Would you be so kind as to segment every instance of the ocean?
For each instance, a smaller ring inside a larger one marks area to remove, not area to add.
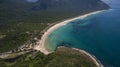
[[[76,48],[82,49],[96,56],[97,59],[101,61],[101,62],[104,66],[105,67],[120,67],[120,6],[119,6],[120,4],[118,0],[106,0],[105,2],[109,4],[112,8],[112,10],[107,10],[97,14],[93,15],[91,15],[83,19],[79,19],[71,22],[65,25],[64,25],[57,29],[52,32],[49,36],[46,41],[46,47],[49,49],[47,50],[53,51],[59,46],[73,47]]]

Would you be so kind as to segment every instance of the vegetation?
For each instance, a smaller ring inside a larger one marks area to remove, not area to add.
[[[48,25],[48,23],[52,23],[62,19],[65,19],[66,18],[75,16],[77,13],[66,13],[58,12],[54,13],[56,12],[40,11],[30,11],[26,9],[25,10],[19,9],[14,8],[14,9],[11,7],[7,7],[10,5],[6,5],[6,3],[4,7],[1,3],[0,5],[0,48],[1,46],[0,52],[3,52],[8,51],[17,47],[24,44],[26,41],[30,39],[33,33],[35,33],[35,31],[41,31],[47,27]],[[2,36],[5,35],[5,37]],[[39,36],[41,36],[40,34]]]
[[[34,3],[26,2],[26,0],[0,0],[0,53],[2,53],[11,50],[20,46],[31,40],[32,42],[33,37],[36,36],[39,38],[41,38],[42,33],[45,28],[54,23],[62,20],[84,14],[90,12],[98,10],[107,9],[110,7],[108,6],[99,0],[82,0],[85,2],[80,2],[81,0],[70,0],[72,1],[66,0],[59,0],[61,2],[56,2],[57,0],[39,0],[39,1]],[[30,52],[26,54],[19,56],[15,58],[10,59],[0,59],[0,67],[96,67],[92,60],[85,55],[77,51],[69,49],[70,48],[60,48],[53,53],[47,56],[39,52],[35,51]]]
[[[7,36],[3,37],[5,38],[0,38],[0,48],[1,46],[0,52],[3,52],[8,51],[12,49],[16,48],[21,45],[22,45],[31,38],[32,34],[35,33],[36,30],[39,34],[40,32],[37,31],[42,31],[50,24],[54,22],[56,22],[67,18],[74,17],[77,15],[83,14],[83,12],[46,12],[48,11],[42,12],[36,12],[38,11],[29,12],[32,14],[27,14],[27,16],[25,12],[25,16],[22,16],[22,18],[18,16],[16,16],[13,18],[12,19],[13,15],[13,14],[12,13],[16,14],[14,15],[19,15],[19,14],[13,11],[14,12],[11,12],[12,15],[6,14],[9,16],[4,17],[3,16],[0,18],[4,18],[0,20],[1,21],[0,24],[0,33]],[[40,34],[38,35],[41,36]],[[84,13],[86,13],[85,11]]]
[[[109,7],[104,3],[99,0],[82,0],[86,2],[81,2],[81,0],[72,0],[71,1],[67,0],[61,0],[58,2],[55,1],[57,0],[49,0],[51,1],[45,0],[38,0],[38,2],[32,3],[28,2],[25,0],[0,0],[0,48],[1,46],[0,53],[5,52],[18,47],[18,46],[22,45],[32,37],[33,37],[33,34],[35,35],[34,36],[37,35],[40,37],[43,34],[40,34],[43,30],[44,29],[51,24],[57,21],[64,20],[64,19],[73,17],[90,12],[92,11],[104,9],[108,9]],[[38,34],[34,34],[37,32]],[[73,4],[74,2],[74,6]]]
[[[38,51],[35,55],[35,52],[28,53],[18,58],[15,59],[14,60],[13,58],[11,62],[10,60],[12,59],[6,60],[5,60],[1,62],[0,63],[1,66],[0,67],[96,67],[96,66],[92,60],[86,55],[82,53],[81,53],[78,51],[68,48],[60,48],[58,49],[53,53],[49,55],[45,56],[45,55],[39,52]],[[13,59],[14,61],[15,60],[14,62]]]

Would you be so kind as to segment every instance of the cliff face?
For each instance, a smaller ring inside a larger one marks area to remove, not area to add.
[[[34,2],[31,0],[30,1],[32,2],[28,2],[28,0],[1,0],[0,3],[1,5],[2,3],[6,5],[3,6],[5,6],[9,5],[10,8],[11,6],[17,8],[18,9],[19,8],[23,9],[38,10],[95,10],[102,9],[106,9],[111,8],[109,6],[100,0],[37,0],[39,1],[36,0],[36,2]]]

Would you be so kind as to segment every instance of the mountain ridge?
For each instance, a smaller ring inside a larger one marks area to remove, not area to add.
[[[0,32],[1,36],[4,35],[6,36],[0,40],[0,45],[2,48],[1,50],[0,48],[0,52],[3,52],[11,50],[18,47],[18,46],[22,45],[27,41],[28,41],[32,33],[37,30],[38,31],[42,32],[45,28],[49,26],[49,25],[59,21],[74,17],[78,16],[95,11],[107,9],[111,8],[106,4],[100,0],[39,0],[36,2],[29,2],[25,0],[0,0]],[[30,34],[26,34],[26,32],[30,32]],[[39,36],[40,38],[42,34],[40,34]]]
[[[65,10],[63,9],[69,10],[73,10],[71,9],[78,10],[87,10],[96,9],[94,10],[101,9],[106,9],[111,8],[109,6],[102,1],[100,0],[39,0],[36,2],[29,2],[26,0],[21,0],[23,1],[19,0],[14,1],[16,0],[1,0],[0,3],[5,3],[7,6],[8,2],[11,6],[23,9],[38,10],[56,10],[54,9],[59,10],[63,10],[61,9]]]

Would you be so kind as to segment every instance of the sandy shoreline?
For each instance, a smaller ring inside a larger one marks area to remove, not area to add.
[[[83,15],[70,19],[66,20],[55,25],[48,29],[43,35],[41,39],[41,41],[40,39],[38,43],[40,44],[34,47],[35,50],[39,50],[40,51],[46,55],[48,55],[48,54],[53,52],[48,51],[46,47],[45,46],[45,42],[47,38],[50,34],[51,33],[58,28],[64,25],[65,25],[70,22],[78,19],[83,19],[88,16],[99,13],[104,11],[106,10],[100,10],[102,11],[97,11],[93,12]],[[85,51],[80,49],[73,48],[73,49],[78,50],[83,53],[90,57],[95,63],[98,67],[103,67],[101,63],[96,59],[96,57]]]
[[[84,50],[75,48],[72,48],[72,49],[80,52],[86,55],[93,60],[93,61],[96,65],[98,67],[104,67],[98,59],[97,61],[97,58],[95,56]],[[64,48],[66,46],[59,46],[61,47],[57,47],[60,48]]]
[[[41,39],[38,43],[40,44],[36,46],[35,47],[34,49],[38,50],[45,54],[46,55],[52,52],[48,51],[46,47],[45,46],[45,42],[47,38],[50,34],[51,33],[58,28],[64,25],[65,25],[70,22],[78,19],[83,19],[88,16],[99,13],[105,11],[103,10],[99,11],[92,12],[84,15],[83,15],[70,19],[66,20],[55,25],[48,29],[44,34]],[[99,63],[97,59],[96,58],[96,57],[85,51],[80,49],[72,48],[73,49],[78,50],[83,53],[90,57],[96,64],[98,67],[103,67],[101,63],[100,65],[100,61]]]
[[[103,66],[99,60],[97,60],[97,58],[93,55],[83,50],[75,48],[73,48],[71,49],[78,50],[80,52],[81,52],[85,54],[90,58],[93,60],[97,67],[103,67]]]
[[[70,19],[66,20],[55,25],[48,29],[43,35],[40,41],[39,40],[39,45],[35,46],[34,50],[35,49],[38,50],[47,55],[48,54],[52,52],[49,52],[45,46],[45,42],[47,38],[50,34],[51,33],[58,28],[64,25],[65,25],[70,22],[78,19],[83,19],[88,16],[99,13],[104,11],[106,10],[100,10],[102,11],[97,11],[93,12],[83,15]]]

